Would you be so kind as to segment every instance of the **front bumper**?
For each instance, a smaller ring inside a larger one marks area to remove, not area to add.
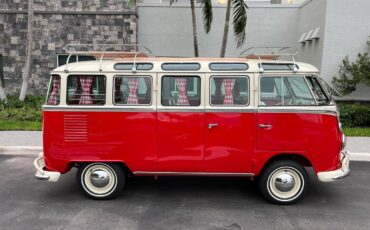
[[[341,168],[337,170],[332,171],[322,172],[317,173],[317,174],[319,181],[324,182],[330,182],[337,181],[346,177],[349,176],[350,172],[351,172],[349,166],[349,152],[347,151],[342,151],[341,154]]]
[[[59,179],[61,174],[60,172],[50,171],[46,171],[44,170],[45,164],[44,159],[42,151],[34,161],[34,166],[36,169],[35,177],[40,180],[46,180],[52,182],[57,182]]]

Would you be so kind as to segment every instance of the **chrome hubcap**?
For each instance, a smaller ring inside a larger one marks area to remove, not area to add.
[[[294,177],[287,173],[282,173],[284,174],[281,174],[276,177],[274,182],[276,189],[282,192],[287,192],[293,189],[295,182]]]
[[[97,169],[92,171],[90,177],[90,181],[92,185],[98,188],[102,188],[108,185],[110,181],[110,178],[109,173],[101,169]]]

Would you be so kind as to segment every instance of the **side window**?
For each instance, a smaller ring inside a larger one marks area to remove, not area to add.
[[[61,80],[59,75],[52,75],[51,78],[49,87],[47,97],[47,105],[58,105],[60,102],[60,84]]]
[[[313,105],[317,105],[303,76],[290,76],[288,77],[262,77],[260,81],[260,106],[290,106]]]
[[[317,78],[312,76],[308,76],[310,77],[307,77],[307,81],[308,81],[315,98],[319,105],[326,105],[330,103],[330,101],[328,97],[326,95]]]
[[[212,76],[210,79],[210,104],[214,106],[215,105],[247,105],[249,102],[249,79],[245,76],[236,77],[216,76]]]
[[[67,105],[104,105],[106,100],[106,76],[100,76],[86,75],[84,76],[68,76],[67,81]]]
[[[200,106],[200,76],[163,76],[162,81],[161,102],[163,106]]]
[[[151,105],[152,79],[149,77],[132,77],[116,76],[114,82],[114,104],[121,105]]]

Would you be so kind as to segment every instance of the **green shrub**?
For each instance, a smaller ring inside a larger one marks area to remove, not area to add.
[[[366,105],[350,104],[339,104],[338,106],[340,113],[340,120],[344,127],[370,127],[370,106]]]
[[[42,106],[45,100],[44,96],[34,96],[28,95],[23,103],[17,98],[13,96],[8,96],[8,102],[0,101],[0,121],[42,121]]]

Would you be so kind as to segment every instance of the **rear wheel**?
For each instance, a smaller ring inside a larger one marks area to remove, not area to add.
[[[273,203],[280,204],[291,204],[296,202],[302,198],[308,187],[309,179],[306,171],[303,166],[294,161],[288,160],[283,160],[274,162],[266,167],[261,174],[259,180],[259,188],[264,197],[269,201]]]
[[[123,188],[126,180],[126,176],[123,169],[120,165],[112,163],[90,163],[82,166],[78,169],[77,176],[77,180],[82,190],[89,198],[98,199],[110,199],[115,197],[119,195]]]

